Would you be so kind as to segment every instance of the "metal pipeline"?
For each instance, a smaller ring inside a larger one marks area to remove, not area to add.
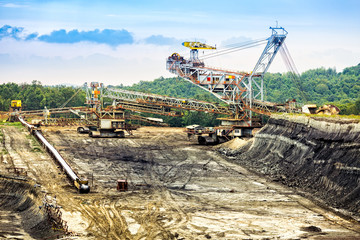
[[[24,125],[28,127],[29,130],[33,128],[34,128],[34,126],[29,124],[25,121],[24,120],[22,117],[18,116],[19,121]]]
[[[59,163],[67,174],[70,177],[74,184],[78,189],[80,193],[87,193],[91,190],[90,189],[86,180],[81,180],[72,169],[69,165],[63,158],[60,154],[46,139],[41,133],[40,131],[36,129],[33,125],[27,123],[23,118],[19,116],[18,118],[21,123],[25,126],[27,126],[28,130],[34,135],[36,136],[36,137]]]

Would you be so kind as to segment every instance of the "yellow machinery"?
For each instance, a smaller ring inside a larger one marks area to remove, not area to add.
[[[88,193],[90,191],[90,187],[88,185],[88,180],[84,179],[85,180],[81,180],[78,178],[72,182],[74,183],[74,184],[77,189],[78,189],[79,193]]]
[[[210,49],[215,49],[217,48],[212,46],[199,42],[183,42],[182,45],[191,49],[207,49],[212,50]]]
[[[16,117],[21,110],[21,100],[12,100],[10,106],[9,112],[9,116],[8,120],[11,122],[16,121]]]
[[[18,109],[18,111],[21,107],[21,100],[12,100],[11,103],[11,108],[14,109]]]
[[[193,65],[191,66],[196,67],[204,67],[204,63],[198,59],[198,50],[213,50],[217,48],[200,42],[183,42],[182,45],[191,49],[190,52],[190,63],[191,61]],[[172,60],[178,61],[182,61],[182,63],[186,63],[182,57],[180,57],[180,55],[176,53],[169,57],[168,61],[174,61]],[[170,67],[174,67],[172,63]]]

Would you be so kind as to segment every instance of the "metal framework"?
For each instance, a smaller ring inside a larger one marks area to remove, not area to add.
[[[103,93],[104,87],[103,83],[93,82],[90,83],[90,88],[86,82],[84,84],[84,89],[86,93],[86,100],[85,104],[89,106],[89,108],[95,109],[93,110],[96,111],[101,111],[102,109],[102,99],[101,97]]]
[[[67,107],[65,108],[53,108],[47,109],[47,108],[39,110],[35,110],[23,111],[21,113],[22,116],[32,116],[36,115],[41,116],[51,114],[56,114],[67,113],[72,111],[79,112],[83,112],[88,111],[88,108],[84,107]]]
[[[239,119],[234,119],[237,109],[235,104],[230,104],[226,106],[221,106],[220,104],[190,99],[181,98],[177,98],[153,94],[131,91],[122,89],[104,88],[103,96],[113,100],[113,104],[112,108],[118,109],[122,109],[141,112],[152,113],[167,116],[182,116],[181,112],[175,111],[173,109],[183,110],[198,111],[220,114],[230,116],[225,120],[232,119],[238,121]],[[291,112],[295,110],[289,106],[277,104],[260,100],[254,99],[252,103],[252,107],[245,105],[247,109],[262,115],[269,115],[273,112]]]
[[[265,108],[270,104],[262,103],[264,96],[264,88],[263,77],[283,43],[287,35],[287,31],[281,27],[270,27],[272,34],[267,40],[267,44],[253,70],[251,73],[232,71],[228,71],[220,69],[205,67],[205,64],[196,57],[193,52],[198,50],[191,49],[191,57],[188,61],[176,53],[167,58],[167,70],[191,82],[215,95],[215,96],[231,106],[230,108],[234,109],[234,114],[231,118],[234,123],[247,126],[252,126],[252,111],[259,112],[266,112]]]
[[[137,115],[130,115],[128,119],[140,121],[145,122],[150,124],[159,126],[163,127],[167,127],[169,126],[168,124],[161,121],[159,121],[159,119],[152,118],[148,117],[145,117]]]
[[[199,111],[229,115],[233,115],[233,109],[228,107],[220,106],[219,104],[196,100],[190,99],[181,98],[177,98],[153,94],[131,91],[120,89],[106,88],[103,94],[104,98],[105,96],[114,100],[114,106],[125,109],[139,111],[143,111],[147,112],[173,116],[177,114],[170,110],[173,108],[178,109]]]
[[[87,115],[95,115],[99,118],[107,118],[112,116],[102,115],[102,100],[104,96],[110,98],[114,101],[113,110],[120,109],[160,114],[162,115],[181,116],[181,112],[173,111],[173,109],[178,109],[194,111],[200,111],[221,114],[229,116],[228,118],[222,118],[227,125],[234,125],[248,127],[255,126],[259,124],[252,115],[253,112],[260,114],[270,115],[271,112],[288,111],[292,109],[269,102],[264,102],[264,86],[263,79],[264,75],[268,69],[287,36],[287,31],[281,27],[270,27],[272,34],[267,40],[267,44],[264,49],[252,72],[229,71],[221,69],[206,67],[203,61],[198,58],[198,49],[214,49],[216,48],[197,42],[186,42],[182,44],[186,47],[189,47],[191,56],[189,60],[185,59],[177,53],[172,54],[167,61],[167,69],[171,72],[193,83],[211,93],[219,99],[228,105],[224,107],[219,104],[189,99],[169,97],[165,96],[137,92],[120,89],[105,88],[103,84],[95,82],[90,83],[90,88],[85,82],[84,87],[86,94],[86,104],[90,107],[86,109],[76,108],[64,108],[25,112],[23,114],[36,115],[48,115],[49,112],[54,113],[71,112],[82,118],[78,112],[84,112],[88,122],[90,120]],[[259,41],[248,44],[254,47]]]

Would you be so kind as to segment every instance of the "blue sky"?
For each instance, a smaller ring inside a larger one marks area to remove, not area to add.
[[[268,27],[277,23],[289,32],[286,42],[288,48],[297,67],[300,72],[319,67],[334,67],[339,71],[346,67],[360,63],[360,1],[308,0],[244,1],[240,0],[234,1],[163,1],[127,0],[100,1],[66,0],[62,1],[30,0],[18,1],[0,0],[0,83],[9,82],[30,82],[36,79],[45,84],[55,84],[68,83],[80,85],[84,82],[97,81],[107,84],[123,84],[128,85],[144,80],[150,80],[162,76],[166,77],[173,76],[165,70],[165,58],[176,51],[188,57],[188,49],[181,46],[181,42],[198,40],[220,47],[228,44],[268,37],[271,33]],[[251,71],[263,48],[259,47],[249,50],[235,53],[207,60],[207,65],[236,70]],[[268,71],[273,72],[283,72],[288,71],[279,55]]]

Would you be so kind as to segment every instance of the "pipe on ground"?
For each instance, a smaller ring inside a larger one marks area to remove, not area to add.
[[[20,116],[18,118],[21,123],[28,128],[28,129],[43,145],[51,154],[55,160],[59,163],[64,170],[68,176],[73,182],[75,186],[81,194],[82,193],[87,193],[91,190],[90,189],[86,180],[81,180],[77,175],[72,169],[69,164],[65,161],[58,151],[51,145],[41,133],[40,131],[35,128],[36,127],[28,123]]]

